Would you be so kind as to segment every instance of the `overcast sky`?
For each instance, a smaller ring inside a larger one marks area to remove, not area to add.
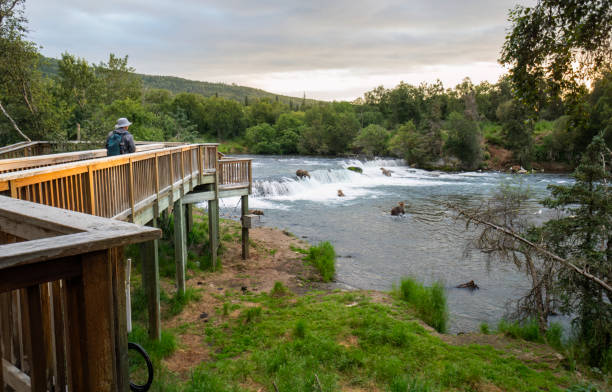
[[[129,63],[140,73],[177,76],[202,81],[233,83],[254,87],[281,94],[331,100],[355,99],[378,85],[390,88],[402,81],[415,84],[441,79],[446,87],[452,87],[468,76],[475,82],[486,80],[495,82],[505,70],[496,62],[509,25],[507,18],[508,10],[518,3],[529,4],[533,0],[424,0],[330,0],[326,1],[304,0],[264,1],[214,0],[207,1],[185,0],[164,1],[154,0],[26,0],[26,15],[29,20],[30,38],[41,46],[43,55],[58,58],[65,51],[95,63],[107,60],[110,52],[120,56],[129,55]]]

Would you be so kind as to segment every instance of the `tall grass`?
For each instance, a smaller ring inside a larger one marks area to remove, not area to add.
[[[498,331],[510,337],[540,343],[547,343],[558,350],[562,350],[565,345],[562,338],[563,336],[563,329],[561,325],[557,323],[553,323],[549,325],[547,330],[543,334],[539,329],[538,322],[534,319],[530,319],[523,322],[510,322],[506,320],[501,320],[498,325]]]
[[[322,242],[315,246],[311,246],[305,259],[307,261],[315,267],[319,272],[324,282],[328,282],[332,281],[335,275],[335,251],[332,245],[328,241]]]
[[[439,332],[445,332],[447,328],[448,318],[448,312],[446,300],[446,296],[443,285],[439,282],[434,283],[431,287],[425,287],[419,282],[412,278],[403,278],[397,291],[401,299],[413,305],[421,319]]]

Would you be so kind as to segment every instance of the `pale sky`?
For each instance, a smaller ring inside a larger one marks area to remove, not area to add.
[[[234,83],[286,95],[328,100],[353,100],[379,85],[391,88],[403,80],[408,83],[432,82],[439,78],[446,87],[453,87],[467,76],[477,83],[484,80],[494,82],[506,71],[496,62],[510,25],[507,19],[508,10],[518,3],[529,4],[535,0],[427,0],[345,0],[311,1],[307,0],[261,1],[215,0],[206,1],[188,0],[161,1],[157,0],[26,0],[26,15],[29,19],[30,39],[42,46],[41,53],[58,59],[65,51],[94,63],[107,60],[110,52],[120,56],[129,55],[129,63],[139,73],[176,76],[200,81]]]

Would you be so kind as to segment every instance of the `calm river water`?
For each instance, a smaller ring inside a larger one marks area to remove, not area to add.
[[[388,290],[404,276],[413,276],[427,284],[440,279],[447,288],[451,332],[476,330],[483,321],[495,326],[505,312],[508,301],[520,297],[528,287],[528,280],[510,265],[495,263],[488,265],[485,256],[476,251],[466,254],[466,242],[474,233],[465,232],[465,223],[453,219],[453,214],[443,207],[445,201],[475,205],[491,197],[502,183],[517,181],[518,176],[492,172],[468,172],[452,174],[425,171],[406,167],[401,160],[381,159],[366,161],[332,158],[253,156],[254,188],[249,207],[264,210],[262,225],[286,229],[312,243],[331,241],[337,252],[337,282],[340,287],[365,289]],[[524,212],[541,221],[547,213],[537,202],[548,195],[547,185],[571,182],[569,176],[546,174],[519,176],[532,192],[534,200]],[[227,217],[236,215],[238,198],[221,200],[221,214]],[[408,206],[404,217],[391,217],[389,211],[399,201],[405,201]],[[473,279],[481,288],[473,292],[453,287]],[[294,174],[297,169],[309,170],[311,178],[298,182]],[[363,168],[363,175],[346,170],[349,165]],[[383,176],[380,166],[393,170],[392,177]],[[342,189],[346,197],[337,198],[337,189]]]

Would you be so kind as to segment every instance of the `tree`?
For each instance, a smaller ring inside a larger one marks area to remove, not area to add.
[[[266,123],[262,123],[247,129],[245,137],[249,146],[249,150],[257,154],[277,154],[281,153],[281,146],[277,139],[277,133],[273,126]]]
[[[39,54],[35,44],[25,40],[26,26],[27,21],[23,15],[23,0],[0,0],[0,113],[0,142],[13,142],[22,138],[44,139],[47,132],[57,138],[61,138],[59,131],[65,113],[63,104],[54,101],[54,97],[50,93],[51,82],[42,79],[41,75],[37,68],[39,63]]]
[[[551,96],[565,95],[572,92],[587,79],[593,80],[609,69],[612,58],[612,2],[603,0],[583,0],[579,1],[559,0],[539,0],[534,7],[517,6],[510,13],[509,18],[513,24],[513,30],[507,37],[502,49],[500,62],[511,67],[510,74],[519,97],[530,106],[537,104],[540,90],[546,87],[552,91]]]
[[[454,112],[450,114],[447,126],[448,128],[448,138],[445,147],[449,152],[461,160],[464,168],[472,170],[478,167],[481,162],[482,157],[480,132],[477,123],[464,117],[461,113]]]
[[[522,105],[514,100],[509,100],[498,106],[496,113],[498,118],[502,123],[502,133],[506,143],[506,147],[513,151],[514,158],[518,160],[522,166],[529,168],[531,163],[534,142],[533,137],[533,124],[526,112],[525,105]]]
[[[122,58],[110,53],[108,63],[101,62],[96,68],[96,74],[101,80],[103,88],[102,92],[103,96],[103,102],[110,105],[114,100],[127,98],[135,100],[140,99],[142,92],[142,81],[135,73],[135,68],[128,66],[128,55]]]
[[[389,141],[389,149],[393,155],[403,158],[409,163],[415,163],[422,166],[427,162],[427,148],[425,139],[416,129],[413,122],[409,121],[401,126]]]
[[[365,154],[370,156],[381,155],[385,155],[387,150],[387,143],[390,137],[390,135],[388,131],[380,125],[371,124],[361,130],[354,141],[354,145],[362,150]]]
[[[565,258],[576,260],[576,264],[585,271],[608,282],[612,274],[612,191],[610,181],[612,181],[612,154],[601,134],[596,136],[586,150],[579,165],[573,175],[575,182],[571,185],[560,185],[550,186],[552,194],[544,203],[548,207],[557,209],[562,213],[560,218],[548,221],[543,227],[542,234],[548,249]],[[584,346],[589,365],[612,368],[612,292],[604,289],[592,280],[566,269],[559,274],[558,281],[563,294],[560,298],[563,312],[575,317],[573,324],[578,338]]]

